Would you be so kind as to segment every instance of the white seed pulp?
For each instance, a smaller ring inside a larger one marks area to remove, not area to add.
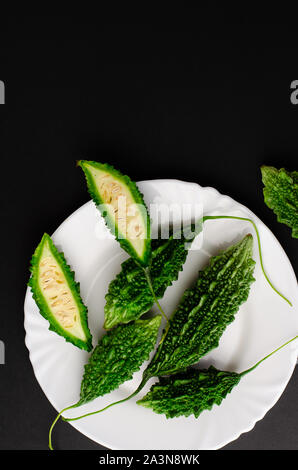
[[[82,327],[80,319],[80,313],[78,307],[61,268],[52,253],[47,242],[44,245],[39,264],[39,286],[43,296],[47,303],[53,315],[62,327],[68,332],[81,340],[86,341],[86,336]]]

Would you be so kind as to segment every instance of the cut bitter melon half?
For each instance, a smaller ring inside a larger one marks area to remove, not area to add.
[[[31,265],[31,269],[32,275],[29,281],[29,285],[32,290],[34,299],[41,313],[50,323],[49,329],[64,337],[66,341],[70,342],[81,349],[91,351],[92,347],[92,337],[88,327],[87,316],[87,309],[80,296],[79,285],[74,278],[74,274],[67,264],[63,254],[59,252],[48,234],[44,234],[42,239],[35,252],[32,258]]]
[[[89,192],[93,200],[102,214],[109,229],[119,242],[122,248],[130,254],[141,266],[145,267],[149,265],[151,254],[150,225],[150,218],[142,195],[133,181],[127,176],[122,174],[110,165],[91,161],[81,160],[77,162],[84,172]]]

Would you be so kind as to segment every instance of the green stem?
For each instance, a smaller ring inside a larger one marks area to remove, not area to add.
[[[52,443],[52,432],[54,427],[56,423],[59,419],[62,413],[66,411],[77,406],[77,404],[76,404],[69,406],[65,408],[61,411],[59,413],[53,422],[50,428],[49,433],[49,449],[52,450],[53,450]]]
[[[272,289],[281,297],[292,307],[292,303],[282,294],[274,287],[267,275],[264,268],[262,255],[260,239],[259,233],[257,228],[256,225],[252,219],[240,217],[232,216],[204,216],[203,219],[203,223],[207,220],[220,219],[233,219],[245,221],[250,222],[253,226],[255,230],[257,238],[259,254],[259,256],[261,267],[263,273],[265,278]]]
[[[139,393],[139,391],[143,388],[147,381],[148,381],[149,377],[144,377],[141,382],[139,386],[132,394],[125,398],[121,400],[114,402],[99,410],[93,412],[87,413],[78,417],[72,418],[66,418],[62,417],[63,420],[68,422],[71,421],[75,421],[80,419],[86,417],[100,413],[115,405],[125,402]],[[60,414],[64,411],[68,409],[69,408],[64,409]]]
[[[154,291],[150,274],[150,269],[148,268],[143,268],[144,272],[148,285],[153,297],[156,304],[162,315],[165,319],[167,323],[167,325],[169,321],[167,316],[161,306],[156,296]]]
[[[243,376],[255,369],[259,365],[268,358],[287,345],[298,338],[298,335],[289,340],[279,347],[273,351],[269,354],[264,357],[260,360],[253,366],[239,374],[242,376]]]

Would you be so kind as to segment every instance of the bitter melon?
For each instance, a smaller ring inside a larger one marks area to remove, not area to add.
[[[241,375],[234,372],[220,371],[212,366],[205,370],[191,369],[183,373],[160,378],[158,382],[152,386],[149,392],[141,399],[136,402],[138,404],[151,409],[156,413],[161,414],[165,414],[167,418],[172,418],[182,416],[188,416],[193,415],[197,418],[203,410],[210,410],[215,404],[220,405],[222,401],[240,381]]]
[[[228,324],[232,322],[241,304],[247,300],[251,284],[254,280],[253,273],[255,262],[252,258],[253,237],[249,234],[236,244],[231,246],[220,254],[211,258],[209,266],[199,273],[198,279],[194,287],[185,291],[180,304],[170,320],[169,327],[156,353],[147,369],[144,373],[144,377],[162,376],[176,373],[198,362],[200,358],[217,346],[222,335]]]
[[[105,328],[110,328],[119,323],[125,323],[133,320],[139,317],[151,308],[155,300],[162,298],[167,287],[171,285],[173,281],[177,279],[179,272],[183,269],[183,265],[186,259],[190,243],[194,238],[202,229],[202,224],[210,220],[225,219],[233,219],[249,222],[255,228],[259,251],[259,258],[262,271],[266,280],[274,291],[291,305],[290,301],[275,288],[268,277],[264,268],[261,252],[261,244],[258,230],[252,219],[230,216],[204,216],[201,220],[185,228],[177,239],[177,233],[171,235],[168,240],[152,240],[152,259],[150,271],[150,275],[152,280],[152,286],[155,293],[154,297],[148,283],[143,269],[136,265],[133,259],[129,259],[122,264],[122,270],[110,284],[106,297],[105,314]]]
[[[153,306],[155,299],[150,289],[143,269],[138,266],[131,257],[122,264],[122,269],[115,279],[110,283],[108,292],[106,296],[105,315],[105,328],[111,328],[119,323],[126,323],[136,319],[149,310]],[[150,268],[150,274],[152,282],[152,286],[157,299],[162,298],[167,287],[171,285],[173,281],[177,280],[179,273],[183,268],[191,242],[202,229],[202,221],[192,226],[187,227],[182,231],[172,233],[168,239],[160,239],[152,241],[152,260]]]
[[[81,298],[79,288],[79,284],[75,282],[74,275],[70,268],[67,264],[63,254],[58,251],[49,235],[45,233],[32,258],[31,265],[31,277],[28,283],[33,293],[33,297],[41,313],[49,322],[49,329],[64,337],[66,341],[70,342],[80,348],[91,352],[92,346],[92,337],[88,327],[87,314],[87,309]]]
[[[265,186],[263,190],[265,202],[269,208],[271,208],[276,215],[278,222],[283,223],[290,227],[292,230],[292,238],[298,238],[298,171],[289,172],[283,168],[279,170],[271,166],[261,166],[262,180]]]
[[[85,367],[85,371],[81,386],[81,393],[78,405],[84,404],[117,388],[126,381],[131,379],[133,375],[141,366],[143,362],[149,358],[149,355],[155,345],[161,321],[161,314],[150,319],[142,320],[137,320],[126,325],[120,325],[105,334],[99,341],[98,345],[92,353]]]
[[[205,410],[209,410],[215,405],[220,405],[224,398],[228,395],[244,376],[252,371],[264,361],[291,342],[297,339],[297,335],[272,352],[258,361],[255,365],[240,373],[218,370],[211,365],[207,370],[191,369],[183,373],[167,377],[160,378],[158,382],[153,385],[148,393],[141,399],[137,401],[138,404],[151,409],[158,414],[165,414],[167,418],[193,415],[197,418]]]
[[[150,219],[148,213],[143,197],[136,185],[128,176],[122,174],[110,165],[92,161],[81,160],[77,163],[84,171],[89,192],[93,200],[101,212],[109,229],[120,243],[121,247],[131,255],[141,266],[145,267],[149,265],[151,254],[150,223]]]

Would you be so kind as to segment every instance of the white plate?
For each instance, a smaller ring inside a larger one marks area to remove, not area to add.
[[[218,449],[253,427],[278,400],[291,376],[296,362],[298,342],[295,341],[260,365],[256,370],[246,376],[219,407],[203,412],[198,419],[182,417],[170,420],[136,404],[136,398],[111,408],[100,414],[71,423],[77,430],[97,442],[111,449]],[[215,189],[175,180],[142,181],[138,186],[144,194],[147,205],[153,202],[203,204],[205,215],[225,214],[253,218],[259,229],[263,249],[264,265],[272,281],[293,303],[292,308],[269,287],[261,272],[255,235],[254,257],[256,261],[255,274],[256,282],[252,285],[248,301],[240,308],[235,320],[226,330],[220,342],[220,346],[207,355],[201,362],[203,366],[212,364],[219,368],[241,372],[284,342],[298,333],[298,300],[297,283],[293,269],[284,251],[272,233],[253,213],[227,196],[220,195]],[[120,263],[128,257],[113,238],[107,236],[107,230],[94,204],[90,201],[75,212],[55,231],[53,239],[75,271],[77,280],[81,283],[81,294],[89,309],[89,323],[95,345],[103,330],[105,296],[109,283],[119,271]],[[25,301],[25,318],[26,342],[36,377],[48,399],[58,411],[78,400],[83,369],[89,355],[48,330],[48,322],[40,315],[28,288]],[[166,312],[173,312],[183,292],[196,278],[199,269],[205,266],[210,256],[241,238],[245,233],[254,232],[250,223],[231,220],[217,220],[205,222],[203,233],[196,239],[202,246],[200,250],[192,250],[178,280],[169,288],[161,302]],[[141,379],[141,371],[117,390],[82,407],[68,412],[69,417],[99,409],[112,402],[124,398],[134,391]],[[143,396],[153,382],[153,378],[137,398]]]

